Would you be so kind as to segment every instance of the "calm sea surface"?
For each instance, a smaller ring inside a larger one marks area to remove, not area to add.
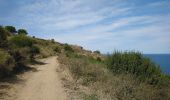
[[[164,73],[169,74],[170,76],[170,54],[145,54],[144,56],[148,57],[149,58],[154,62],[159,65],[160,65],[160,67]]]

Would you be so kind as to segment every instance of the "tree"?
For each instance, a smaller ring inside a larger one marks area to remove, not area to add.
[[[26,30],[24,29],[19,29],[18,31],[18,35],[19,34],[27,35],[28,34]]]
[[[55,43],[55,40],[53,39],[50,40],[52,41],[50,42]]]
[[[5,26],[5,29],[10,32],[12,33],[16,33],[17,32],[15,28],[16,27],[10,26]]]
[[[95,51],[94,52],[94,53],[99,54],[101,53],[99,52],[101,51],[97,50]]]

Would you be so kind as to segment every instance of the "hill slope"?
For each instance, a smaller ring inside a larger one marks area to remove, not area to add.
[[[116,51],[112,54],[107,56],[102,54],[98,51],[93,52],[85,50],[81,47],[75,45],[63,44],[56,42],[52,39],[53,40],[46,40],[28,36],[26,30],[21,32],[16,33],[14,28],[12,31],[4,27],[0,27],[0,79],[7,77],[12,77],[19,73],[24,72],[28,70],[35,70],[26,65],[31,64],[42,64],[35,59],[48,57],[57,55],[60,64],[59,69],[63,82],[63,86],[69,90],[70,92],[80,96],[82,99],[89,100],[124,100],[124,99],[129,100],[135,99],[136,100],[170,100],[170,76],[163,74],[157,65],[155,64],[138,52],[122,52]],[[42,80],[37,80],[38,82]]]

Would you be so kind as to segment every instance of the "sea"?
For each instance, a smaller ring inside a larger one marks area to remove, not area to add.
[[[170,75],[170,54],[145,54],[143,55],[151,59],[151,61],[152,61],[158,65],[159,65],[163,73],[164,72],[166,74]]]

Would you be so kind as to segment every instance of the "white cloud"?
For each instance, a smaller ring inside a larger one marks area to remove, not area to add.
[[[112,51],[114,48],[126,50],[127,49],[136,49],[141,50],[147,52],[147,51],[160,52],[170,52],[170,48],[168,48],[170,42],[169,40],[170,36],[169,31],[170,33],[170,20],[169,22],[170,15],[166,14],[167,15],[156,14],[158,15],[141,14],[140,11],[135,11],[137,7],[133,6],[128,2],[124,0],[42,0],[37,0],[32,3],[29,3],[18,8],[14,10],[10,17],[3,18],[2,20],[16,20],[19,27],[23,26],[32,32],[36,35],[43,38],[54,38],[61,42],[65,42],[82,45],[89,49],[99,49],[103,52]],[[158,2],[154,3],[151,3],[145,6],[156,6],[165,5],[166,2]],[[151,45],[153,46],[147,46],[146,44]],[[157,44],[161,45],[159,48]],[[149,8],[144,10],[150,10]]]
[[[37,26],[39,26],[43,29],[47,28],[49,31],[49,27],[50,29],[63,30],[67,30],[80,27],[80,26],[84,26],[90,24],[95,24],[109,17],[117,16],[126,13],[130,8],[125,7],[121,8],[114,6],[108,6],[102,7],[104,5],[103,4],[99,2],[103,1],[106,1],[104,0],[103,0],[91,2],[91,0],[81,1],[83,0],[50,0],[47,2],[41,1],[39,0],[32,4],[29,4],[23,7],[17,11],[20,17],[23,17],[24,15],[25,24],[27,24],[27,22],[31,22],[33,24],[37,24]],[[98,7],[94,7],[97,5],[102,8],[100,8],[96,9]],[[114,0],[116,1],[110,1],[115,3],[118,1]]]
[[[114,50],[115,48],[123,50],[138,50],[145,51],[145,53],[163,53],[161,52],[167,53],[170,49],[168,46],[170,43],[170,39],[169,41],[170,35],[169,33],[170,29],[170,25],[169,27],[170,22],[166,21],[167,20],[167,16],[155,16],[155,19],[151,16],[144,16],[140,17],[134,17],[124,18],[109,24],[103,25],[94,26],[89,28],[85,28],[80,30],[65,34],[61,34],[56,37],[56,39],[61,41],[64,42],[70,42],[74,44],[80,44],[94,50],[99,49],[103,52],[110,52]],[[134,25],[138,25],[139,24],[145,24],[141,26],[133,26],[132,28],[124,29],[122,28],[126,28],[128,26]],[[117,28],[121,28],[118,31]],[[164,27],[161,26],[164,25]]]
[[[168,8],[169,4],[167,1],[169,0],[161,0],[163,1],[159,1],[148,4],[147,6],[156,7],[167,6]]]

